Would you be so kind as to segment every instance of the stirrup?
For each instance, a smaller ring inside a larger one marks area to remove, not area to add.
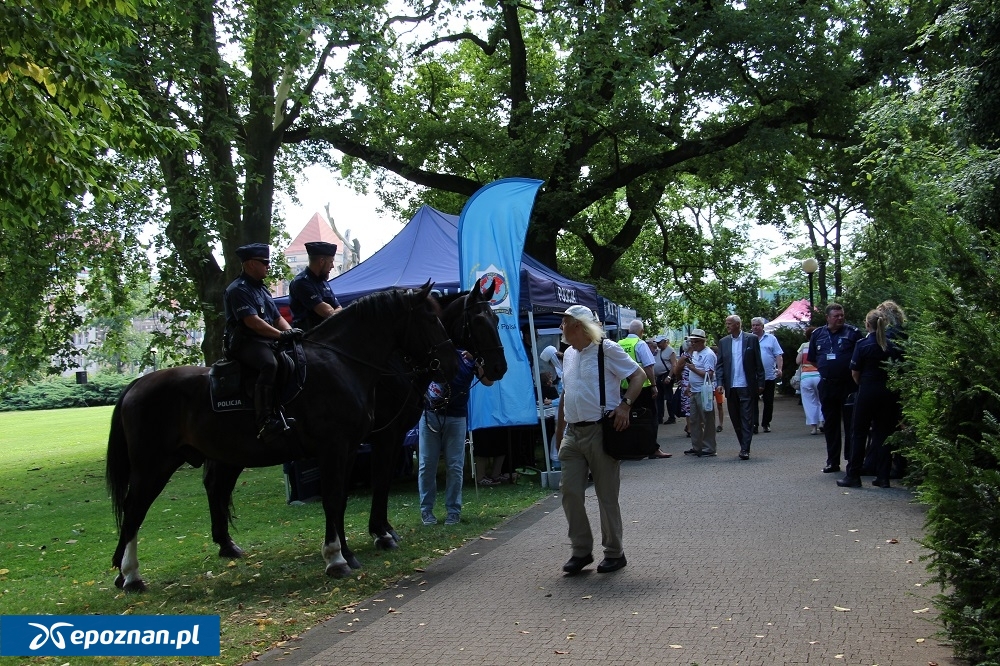
[[[261,425],[257,435],[257,439],[262,440],[268,440],[273,438],[288,428],[285,426],[284,422],[272,416],[267,418]]]
[[[291,417],[285,417],[283,410],[279,409],[277,412],[277,416],[280,422],[283,431],[287,431],[291,429],[295,426],[296,419]]]

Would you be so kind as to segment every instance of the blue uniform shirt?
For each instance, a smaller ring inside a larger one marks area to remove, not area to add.
[[[846,324],[835,333],[831,334],[828,326],[824,326],[815,330],[810,338],[808,359],[818,370],[822,379],[829,381],[844,381],[851,379],[850,370],[850,364],[856,344],[862,337],[860,332],[854,325]]]
[[[339,303],[327,282],[314,274],[307,266],[291,282],[289,286],[289,303],[293,318],[292,326],[305,330],[309,330],[323,321],[323,317],[315,313],[314,308],[321,303],[326,303],[335,309],[340,307]]]
[[[253,315],[257,315],[266,322],[273,325],[280,317],[280,313],[271,296],[269,291],[262,281],[254,279],[241,272],[241,275],[227,287],[224,297],[224,309],[226,320],[226,348],[228,349],[234,335],[260,337],[250,331],[242,322],[244,318]]]

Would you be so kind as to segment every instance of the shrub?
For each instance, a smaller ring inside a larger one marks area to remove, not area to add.
[[[936,599],[942,621],[959,654],[980,665],[1000,665],[1000,520],[1000,427],[997,422],[1000,415],[1000,345],[995,332],[1000,309],[996,296],[1000,282],[1000,254],[995,237],[986,242],[975,233],[952,229],[942,244],[942,255],[948,257],[941,271],[927,282],[921,303],[926,307],[919,322],[912,327],[906,350],[905,381],[900,381],[906,422],[913,436],[894,438],[905,443],[905,453],[912,463],[920,500],[928,505],[926,545],[931,551],[929,568],[943,591]]]
[[[56,377],[46,379],[21,386],[0,402],[0,411],[38,410],[109,405],[114,404],[121,393],[135,377],[113,374],[99,374],[90,378],[86,384],[77,384],[75,378]]]

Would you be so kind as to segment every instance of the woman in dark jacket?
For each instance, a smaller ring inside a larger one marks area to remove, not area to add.
[[[889,322],[884,312],[880,310],[871,310],[866,317],[867,336],[856,345],[850,366],[854,380],[858,387],[854,405],[851,452],[844,478],[838,481],[837,485],[843,487],[861,487],[861,472],[870,431],[871,443],[874,454],[876,477],[872,485],[888,488],[891,463],[891,452],[884,442],[897,426],[900,417],[898,396],[888,386],[888,363],[901,357],[900,349],[885,335]]]

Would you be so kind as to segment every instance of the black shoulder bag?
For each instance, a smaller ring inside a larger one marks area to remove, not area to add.
[[[598,363],[600,402],[603,415],[601,422],[603,441],[603,448],[606,454],[618,460],[634,460],[645,459],[657,450],[656,436],[656,419],[651,409],[632,405],[629,425],[624,431],[615,430],[613,410],[607,410],[604,376],[604,340],[601,340],[598,352]]]

